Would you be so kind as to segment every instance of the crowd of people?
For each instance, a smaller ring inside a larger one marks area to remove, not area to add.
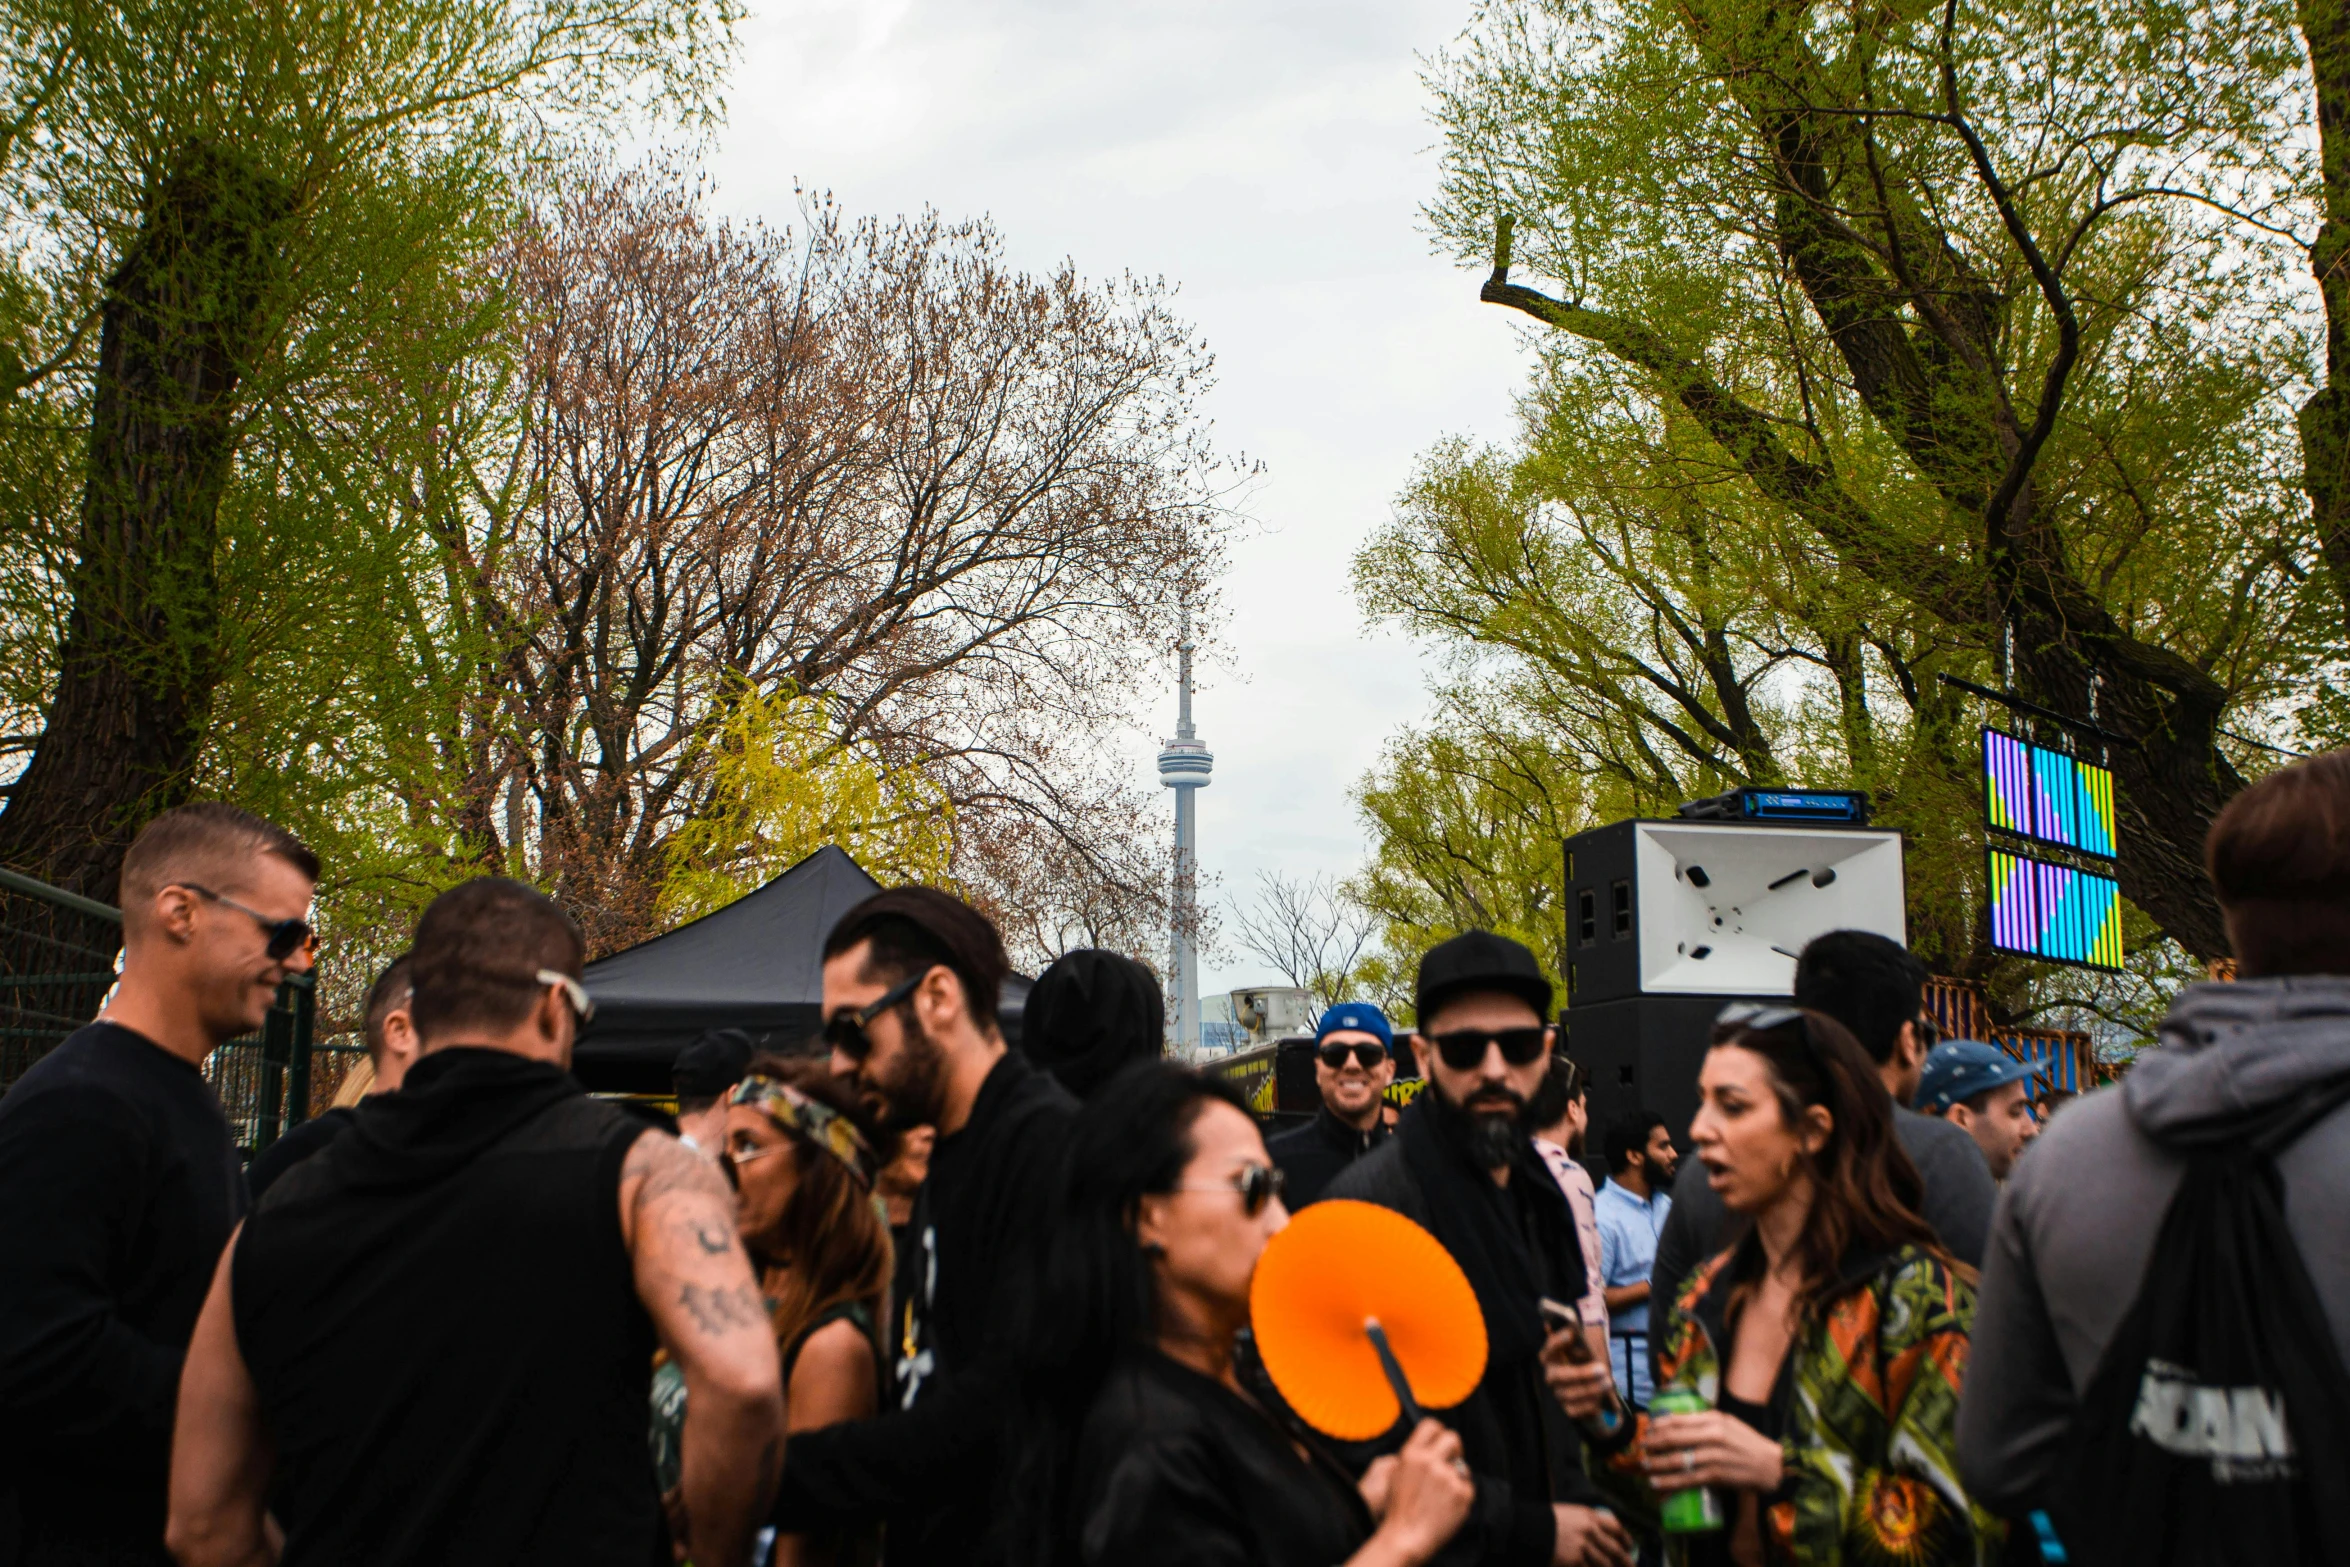
[[[183,806],[148,825],[123,863],[123,970],[105,1008],[0,1097],[0,1564],[628,1564],[941,1567],[1630,1567],[1636,1562],[1823,1564],[2350,1559],[2349,1453],[2350,1103],[2350,752],[2272,774],[2222,813],[2206,855],[2238,961],[2235,981],[2190,986],[2125,1081],[2040,1124],[2030,1066],[1983,1042],[1936,1038],[1918,960],[1884,936],[1832,931],[1803,948],[1786,1002],[1727,1006],[1713,1025],[1687,1135],[1643,1109],[1592,1132],[1585,1074],[1559,1047],[1550,982],[1525,946],[1470,930],[1425,953],[1406,1031],[1368,1002],[1331,1007],[1314,1042],[1320,1112],[1272,1137],[1232,1082],[1162,1058],[1163,1000],[1148,968],[1111,952],[1071,953],[1037,979],[1012,1048],[997,1013],[1009,964],[994,926],[945,891],[892,888],[849,911],[824,941],[821,1038],[784,1054],[722,1029],[679,1055],[675,1120],[587,1094],[567,1069],[592,1010],[578,925],[533,888],[485,876],[436,897],[364,1003],[365,1076],[245,1166],[201,1067],[310,962],[315,856],[277,826],[221,804]],[[1250,1300],[1258,1260],[1297,1206],[1350,1200],[1393,1210],[1435,1238],[1473,1293],[1485,1354],[1473,1390],[1368,1442],[1328,1438],[1297,1415],[1254,1347]]]

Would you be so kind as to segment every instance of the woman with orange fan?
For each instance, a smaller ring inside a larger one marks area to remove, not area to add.
[[[1358,1487],[1305,1431],[1284,1427],[1245,1391],[1234,1369],[1235,1339],[1248,1320],[1251,1279],[1267,1240],[1287,1222],[1278,1174],[1238,1093],[1224,1082],[1156,1061],[1130,1066],[1089,1101],[1074,1130],[1052,1247],[1022,1320],[1024,1421],[1000,1513],[1011,1567],[1420,1567],[1455,1534],[1474,1500],[1453,1434],[1424,1421],[1399,1455],[1375,1465]]]
[[[1953,1262],[1918,1213],[1922,1182],[1894,1135],[1891,1104],[1865,1051],[1841,1025],[1819,1013],[1779,1007],[1725,1013],[1700,1075],[1701,1104],[1691,1132],[1710,1187],[1751,1225],[1746,1236],[1684,1283],[1661,1336],[1655,1407],[1688,1411],[1641,1417],[1633,1446],[1609,1460],[1607,1479],[1649,1509],[1663,1497],[1662,1525],[1683,1541],[1688,1564],[1788,1567],[1884,1562],[1914,1567],[1976,1567],[1996,1559],[2004,1531],[1967,1497],[1957,1477],[1955,1419],[1975,1297],[1971,1271]]]

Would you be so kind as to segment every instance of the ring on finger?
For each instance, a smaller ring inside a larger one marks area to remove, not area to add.
[[[1694,1458],[1692,1450],[1684,1449],[1681,1454],[1682,1463],[1681,1467],[1685,1472],[1692,1471],[1694,1467]]]

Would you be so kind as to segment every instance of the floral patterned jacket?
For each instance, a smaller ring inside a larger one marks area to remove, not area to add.
[[[1761,1529],[1766,1560],[1784,1567],[1990,1567],[2002,1550],[2005,1527],[1967,1498],[1957,1474],[1955,1424],[1975,1301],[1972,1278],[1914,1245],[1893,1252],[1848,1256],[1836,1290],[1798,1333],[1770,1401],[1780,1417],[1786,1476],[1778,1491],[1762,1498]],[[1723,1316],[1729,1295],[1752,1239],[1706,1263],[1685,1284],[1662,1330],[1657,1387],[1693,1390],[1714,1406],[1728,1337]],[[1629,1444],[1606,1459],[1594,1477],[1633,1515],[1654,1526],[1659,1501],[1643,1470],[1648,1416],[1642,1415]],[[1690,1561],[1691,1536],[1667,1536],[1676,1564]]]

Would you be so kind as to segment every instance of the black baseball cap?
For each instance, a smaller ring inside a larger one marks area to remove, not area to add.
[[[1431,948],[1420,960],[1415,991],[1415,1010],[1420,1028],[1450,999],[1471,992],[1496,992],[1524,999],[1544,1022],[1548,1022],[1553,988],[1529,949],[1518,941],[1483,930],[1471,930]]]
[[[724,1028],[706,1031],[680,1052],[672,1066],[674,1092],[688,1098],[711,1098],[724,1094],[745,1077],[754,1049],[748,1034],[738,1029]]]

